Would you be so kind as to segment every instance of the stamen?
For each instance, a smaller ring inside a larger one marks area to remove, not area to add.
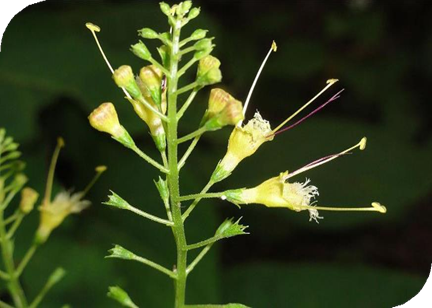
[[[107,170],[107,167],[105,166],[99,166],[95,168],[96,173],[92,180],[90,182],[86,187],[82,193],[82,197],[84,197],[92,187],[97,181],[101,175],[101,174]]]
[[[287,175],[286,179],[288,179],[294,176],[319,166],[323,164],[327,163],[339,157],[344,155],[349,154],[349,152],[358,147],[360,150],[364,150],[366,148],[367,138],[363,137],[358,144],[355,145],[337,154],[330,155],[319,159],[302,167],[299,169]]]
[[[277,46],[275,42],[276,41],[273,41],[271,47],[266,56],[259,69],[251,87],[245,102],[243,109],[243,115],[245,115],[251,98],[253,92],[261,73],[266,63],[272,52],[276,52],[277,50]],[[241,126],[243,121],[238,122],[238,126]]]
[[[377,202],[373,202],[370,207],[351,207],[346,208],[334,207],[312,206],[304,205],[301,206],[301,210],[314,210],[335,211],[373,211],[381,213],[386,213],[386,207]]]
[[[340,98],[340,94],[345,90],[343,89],[340,91],[331,98],[325,103],[310,113],[309,114],[293,124],[270,135],[267,137],[272,137],[276,135],[286,131],[292,128],[293,128],[304,121],[308,118],[316,113],[322,109],[327,105],[332,102]]]
[[[96,32],[100,32],[101,31],[100,27],[89,22],[87,24],[86,22],[86,27],[91,31],[93,36],[95,40],[99,50],[103,58],[112,74],[114,74],[114,71],[102,48],[97,37]],[[132,98],[126,90],[127,89],[123,88],[122,89],[125,94],[127,98],[132,99]]]
[[[65,145],[63,138],[59,137],[57,140],[57,144],[51,160],[50,166],[47,179],[45,194],[43,201],[43,205],[48,204],[51,202],[51,198],[52,190],[53,183],[55,170],[59,155],[60,151]]]
[[[299,109],[293,114],[284,121],[276,128],[273,130],[271,134],[275,134],[278,131],[286,124],[291,120],[299,113],[307,107],[314,101],[329,88],[339,80],[337,79],[330,79],[326,81],[327,86],[325,87],[315,96]]]

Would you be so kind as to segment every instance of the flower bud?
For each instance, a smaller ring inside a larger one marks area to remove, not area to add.
[[[138,306],[134,304],[129,296],[124,290],[117,286],[111,286],[110,288],[109,286],[109,291],[107,294],[107,296],[113,299],[125,307],[136,308],[138,308]]]
[[[126,209],[130,208],[130,206],[127,201],[126,201],[118,195],[112,191],[111,190],[111,195],[108,196],[109,200],[107,202],[103,202],[103,204],[109,205],[116,208],[122,209]]]
[[[160,2],[160,8],[163,13],[164,14],[168,16],[172,15],[171,14],[171,8],[168,4],[164,2]]]
[[[242,103],[234,98],[228,93],[221,89],[213,89],[211,92],[209,102],[209,107],[206,114],[207,121],[204,125],[209,130],[216,130],[224,126],[229,125],[235,125],[244,119]]]
[[[253,119],[248,122],[244,127],[236,126],[230,136],[228,144],[228,149],[225,156],[216,168],[212,176],[213,182],[218,182],[228,177],[240,162],[245,158],[253,155],[264,142],[273,140],[273,136],[270,136],[271,130],[269,122],[263,119],[259,113],[256,113]]]
[[[214,46],[211,47],[203,50],[197,51],[194,53],[194,57],[196,60],[200,60],[207,56],[209,56],[212,51]]]
[[[36,191],[31,188],[27,187],[25,187],[21,192],[21,200],[19,206],[21,212],[25,214],[26,214],[30,213],[33,209],[36,202],[39,196],[39,195]]]
[[[155,39],[159,37],[158,33],[155,31],[149,28],[144,28],[138,31],[140,36],[147,39]]]
[[[167,45],[169,45],[169,44],[171,40],[171,34],[169,32],[165,32],[161,34],[160,33],[159,37],[162,42]]]
[[[222,77],[221,72],[219,68],[221,64],[219,60],[215,57],[208,55],[200,60],[199,62],[197,74],[197,81],[201,86],[214,84],[221,81]]]
[[[123,88],[125,88],[130,95],[135,98],[142,96],[142,94],[137,84],[131,67],[126,65],[123,65],[116,70],[114,71],[113,78],[118,87]]]
[[[192,1],[188,1],[190,0],[182,2],[177,6],[176,13],[179,17],[183,17],[184,15],[188,13],[192,6]]]
[[[112,103],[103,103],[90,114],[89,119],[90,125],[94,128],[102,132],[105,132],[109,134],[116,140],[121,143],[125,146],[130,148],[134,146],[134,142],[129,134],[123,126],[119,122],[116,110]]]
[[[197,17],[198,17],[198,16],[200,13],[200,8],[195,8],[191,9],[188,15],[188,19],[191,20]]]
[[[148,65],[150,66],[143,67],[140,71],[139,77],[143,84],[149,95],[144,92],[144,96],[150,96],[158,108],[161,108],[161,96],[162,92],[161,88],[163,72],[160,69],[153,65]]]
[[[136,44],[131,46],[131,51],[138,57],[144,60],[150,60],[152,57],[150,52],[145,44],[141,41],[140,41]]]
[[[208,31],[209,30],[198,29],[196,30],[192,33],[192,34],[190,38],[193,40],[200,40],[204,38],[205,38],[206,34]]]
[[[206,50],[212,47],[213,46],[212,42],[213,38],[205,38],[207,39],[202,39],[197,42],[194,44],[194,48],[199,51],[204,50]]]

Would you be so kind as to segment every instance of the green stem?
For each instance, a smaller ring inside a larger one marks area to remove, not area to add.
[[[9,276],[9,280],[7,284],[9,290],[13,299],[14,303],[17,308],[23,308],[28,306],[26,298],[24,292],[18,279],[15,274],[15,267],[13,259],[13,254],[12,245],[11,241],[7,239],[6,234],[6,230],[4,222],[4,212],[0,210],[0,243],[2,250],[2,256],[6,271]]]
[[[135,255],[132,260],[134,260],[149,266],[165,274],[174,279],[177,279],[177,275],[172,271],[154,262],[144,258]]]
[[[177,115],[177,120],[179,121],[183,116],[186,111],[194,99],[199,90],[197,89],[199,88],[195,88],[191,93],[186,101],[179,111]]]
[[[199,84],[197,81],[194,82],[177,90],[177,92],[175,94],[176,96],[186,92],[192,90],[200,85]]]
[[[194,201],[185,212],[182,216],[183,222],[187,219],[190,214],[194,209],[197,205],[201,199],[202,198],[198,198],[194,200]],[[214,184],[214,183],[211,179],[203,189],[200,194],[205,194]]]
[[[187,63],[179,70],[178,75],[179,77],[186,73],[187,70],[194,64],[198,61],[197,59],[193,58]]]
[[[161,64],[159,62],[152,58],[150,58],[149,61],[150,62],[155,66],[159,68],[167,77],[170,76],[170,72]]]
[[[0,278],[4,280],[8,280],[9,279],[9,275],[5,272],[0,270]]]
[[[15,307],[11,306],[0,300],[0,308],[13,308]]]
[[[20,225],[25,215],[22,213],[20,213],[16,219],[13,224],[7,232],[6,237],[9,241],[13,237],[16,231]]]
[[[187,245],[180,204],[177,200],[180,194],[179,183],[178,156],[177,131],[178,127],[177,116],[177,101],[179,46],[181,27],[180,20],[174,24],[172,38],[173,36],[173,44],[170,55],[170,74],[168,77],[168,121],[167,125],[168,155],[168,161],[169,169],[168,178],[172,215],[174,225],[172,229],[175,240],[177,251],[177,258],[176,269],[177,279],[175,282],[175,308],[183,308],[185,304],[186,282],[187,254],[186,247]]]
[[[214,243],[211,243],[206,246],[190,264],[187,268],[187,274],[191,274],[189,273],[192,272],[195,267],[202,259],[208,252],[210,250]]]
[[[177,142],[179,144],[183,143],[198,136],[200,136],[206,132],[207,132],[207,128],[204,126],[185,136],[178,139]]]
[[[199,248],[204,246],[211,245],[218,241],[218,240],[222,239],[222,237],[217,235],[206,240],[193,244],[187,246],[187,250],[191,250]]]
[[[130,205],[126,208],[126,209],[136,214],[153,221],[158,223],[163,224],[167,226],[173,226],[173,224],[172,222],[158,217],[145,212],[138,209]]]
[[[16,271],[15,274],[17,278],[20,277],[26,266],[33,256],[36,251],[39,245],[33,244],[29,249],[26,254],[23,258]]]
[[[144,105],[161,118],[161,120],[165,121],[166,123],[168,120],[168,118],[158,110],[154,107],[142,96],[138,98],[139,102],[140,102]]]
[[[183,201],[193,200],[207,198],[220,198],[224,196],[226,194],[223,192],[219,192],[221,193],[205,193],[193,194],[179,197],[177,200],[180,202]]]
[[[198,137],[195,137],[186,151],[181,159],[179,163],[179,169],[181,170],[185,164],[186,162],[186,161],[191,154],[198,143],[200,139],[201,136],[196,136]]]
[[[150,164],[164,173],[168,173],[170,171],[167,169],[163,166],[141,151],[135,144],[131,149],[142,158]]]

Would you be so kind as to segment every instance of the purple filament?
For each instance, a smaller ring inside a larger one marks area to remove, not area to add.
[[[322,105],[304,117],[293,124],[287,127],[276,132],[272,135],[268,136],[274,136],[281,133],[293,128],[299,124],[325,107],[325,106],[339,98],[341,93],[345,90],[343,89],[337,93],[326,102]]]

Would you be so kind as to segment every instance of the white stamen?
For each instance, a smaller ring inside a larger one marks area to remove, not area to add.
[[[243,115],[245,116],[251,97],[258,80],[263,69],[266,63],[272,52],[276,52],[277,50],[277,46],[275,42],[273,40],[271,47],[266,56],[258,71],[256,76],[251,87],[245,102],[243,110]],[[243,121],[238,122],[238,126],[241,126]]]

